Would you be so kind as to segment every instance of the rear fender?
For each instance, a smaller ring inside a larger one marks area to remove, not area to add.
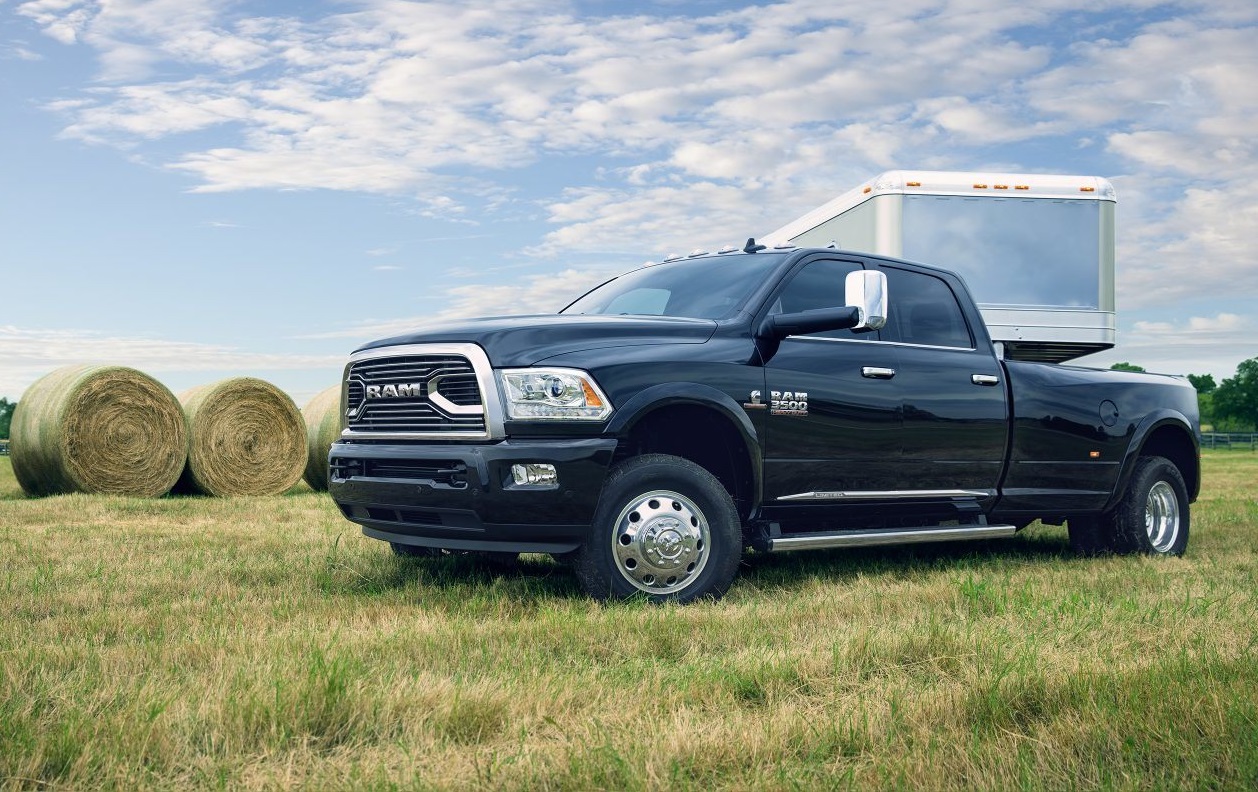
[[[1110,511],[1119,501],[1129,484],[1136,460],[1140,456],[1144,454],[1151,438],[1165,428],[1171,428],[1176,434],[1176,443],[1191,451],[1188,460],[1181,459],[1173,460],[1182,468],[1187,464],[1190,468],[1180,470],[1189,489],[1189,502],[1195,501],[1200,491],[1200,457],[1198,437],[1193,430],[1191,422],[1182,414],[1174,410],[1164,409],[1152,412],[1137,425],[1122,461],[1116,487],[1105,504],[1105,511]]]

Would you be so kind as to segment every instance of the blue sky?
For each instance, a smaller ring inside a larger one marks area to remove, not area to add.
[[[357,344],[440,318],[554,310],[606,275],[673,252],[716,246],[767,233],[881,171],[898,168],[1091,174],[1109,178],[1118,189],[1118,349],[1083,360],[1101,366],[1124,359],[1157,371],[1230,376],[1258,347],[1258,3],[1252,1],[964,0],[790,0],[778,4],[521,0],[473,4],[355,0],[301,4],[205,0],[0,0],[0,395],[15,399],[37,377],[63,364],[94,361],[133,365],[178,391],[232,374],[265,377],[300,403],[338,381],[343,360]]]

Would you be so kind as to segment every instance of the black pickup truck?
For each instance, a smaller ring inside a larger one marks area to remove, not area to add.
[[[402,555],[432,555],[444,552],[548,553],[571,564],[586,591],[597,599],[636,596],[684,602],[725,593],[747,547],[764,552],[1000,537],[1038,521],[1067,525],[1071,544],[1080,551],[1182,555],[1189,537],[1189,507],[1200,488],[1198,408],[1194,388],[1179,378],[1001,359],[962,280],[953,273],[916,263],[831,249],[766,249],[750,240],[744,248],[667,260],[611,279],[555,314],[471,320],[370,343],[353,353],[344,373],[344,433],[330,452],[330,492],[346,517]]]

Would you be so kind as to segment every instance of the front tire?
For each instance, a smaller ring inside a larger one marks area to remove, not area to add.
[[[731,496],[711,473],[691,461],[675,456],[651,454],[629,459],[610,472],[601,496],[590,536],[573,558],[573,567],[585,591],[596,600],[622,600],[641,594],[656,602],[688,603],[701,598],[717,599],[725,593],[736,574],[742,551],[741,521]]]

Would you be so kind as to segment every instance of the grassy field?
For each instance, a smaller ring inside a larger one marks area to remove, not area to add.
[[[15,788],[270,788],[743,789],[908,787],[938,789],[1082,788],[1256,788],[1258,777],[1258,454],[1222,451],[1205,457],[1205,485],[1185,559],[1076,559],[1067,553],[1064,528],[1032,527],[1014,539],[973,544],[764,556],[749,559],[725,600],[688,607],[600,606],[584,598],[566,570],[538,556],[506,571],[482,567],[465,557],[403,561],[340,518],[327,497],[304,491],[263,499],[60,497],[26,500],[0,457],[0,786]]]

